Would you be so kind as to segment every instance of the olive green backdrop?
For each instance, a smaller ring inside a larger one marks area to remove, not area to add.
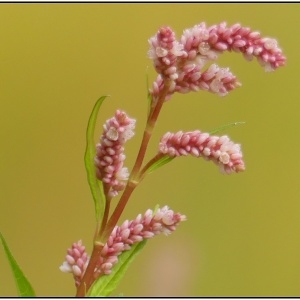
[[[171,26],[179,37],[184,29],[204,21],[211,25],[225,20],[230,25],[239,22],[267,36],[276,37],[288,58],[287,66],[272,73],[265,73],[255,60],[250,64],[239,54],[226,54],[220,57],[218,64],[231,70],[244,85],[223,98],[204,92],[176,95],[164,107],[150,146],[148,158],[155,154],[160,137],[167,131],[200,129],[204,131],[235,121],[247,121],[244,125],[225,131],[236,142],[241,143],[247,168],[246,172],[229,176],[221,175],[214,164],[188,157],[178,159],[147,177],[134,193],[122,218],[132,218],[157,204],[168,206],[187,215],[188,221],[179,226],[174,235],[152,239],[132,265],[115,294],[122,293],[127,296],[300,296],[300,268],[299,113],[299,45],[299,4],[1,4],[0,9],[0,171],[0,228],[20,265],[40,296],[67,296],[76,294],[71,275],[60,272],[58,268],[64,260],[67,248],[75,241],[82,239],[90,252],[95,221],[92,200],[87,182],[83,161],[86,125],[92,108],[97,98],[108,93],[112,96],[102,107],[97,132],[100,136],[102,123],[120,107],[137,120],[137,134],[126,146],[127,166],[132,167],[143,132],[146,114],[146,71],[149,66],[149,80],[154,81],[155,73],[147,56],[148,40],[163,25]],[[4,296],[17,295],[14,283],[4,252],[0,249],[0,294]]]

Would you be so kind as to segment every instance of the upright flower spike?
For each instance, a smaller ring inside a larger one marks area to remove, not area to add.
[[[176,42],[175,34],[170,27],[162,27],[155,36],[149,39],[149,43],[151,47],[148,53],[150,58],[154,61],[154,66],[158,73],[165,77],[167,77],[173,80],[177,79],[177,70],[176,66],[177,58],[184,54],[183,50],[182,52],[183,46],[177,40]]]
[[[68,249],[66,259],[60,267],[60,271],[67,273],[72,273],[74,278],[76,287],[80,286],[81,279],[82,279],[88,264],[89,258],[85,250],[85,246],[82,245],[82,241],[81,240],[76,243],[73,243],[72,248]]]
[[[125,181],[128,181],[129,173],[127,168],[123,167],[123,163],[126,157],[124,153],[124,145],[126,141],[133,137],[135,124],[136,120],[129,118],[125,112],[117,110],[114,117],[106,121],[103,127],[104,131],[100,139],[100,141],[96,146],[96,155],[95,159],[96,173],[97,178],[103,181],[105,189],[110,192],[107,193],[112,197],[116,196],[119,192],[123,190],[125,186]]]
[[[167,235],[174,231],[179,223],[186,220],[186,216],[179,213],[175,213],[167,205],[154,212],[150,209],[147,210],[143,216],[139,214],[136,219],[130,221],[126,220],[121,226],[116,226],[112,232],[100,255],[96,270],[94,275],[96,279],[102,274],[110,274],[112,268],[118,261],[118,257],[123,251],[130,250],[130,246],[143,240],[151,238],[162,233]]]
[[[218,166],[222,172],[229,174],[233,172],[237,172],[244,171],[245,167],[242,157],[242,153],[239,144],[235,144],[226,136],[216,137],[218,136],[211,136],[207,133],[202,133],[198,130],[190,132],[184,132],[180,131],[176,133],[166,133],[162,138],[159,145],[159,153],[166,154],[171,157],[191,155],[197,157],[203,157],[204,159],[213,161]]]
[[[159,75],[156,82],[154,82],[153,86],[153,90],[149,90],[152,95],[153,106],[157,103],[158,96],[160,91],[164,88],[164,80],[169,80],[169,89],[168,94],[165,99],[166,100],[170,98],[175,89],[176,84],[175,81],[178,77],[177,66],[177,61],[180,56],[184,55],[183,48],[182,44],[177,41],[175,36],[175,32],[169,27],[163,27],[159,29],[156,35],[149,39],[150,49],[148,52],[149,57],[153,60],[153,64],[156,70]]]

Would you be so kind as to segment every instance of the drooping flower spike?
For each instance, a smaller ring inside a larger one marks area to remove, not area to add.
[[[118,261],[118,257],[123,251],[130,250],[130,245],[134,244],[153,237],[162,233],[167,235],[174,231],[179,223],[186,220],[186,216],[179,213],[176,213],[167,206],[161,207],[155,213],[150,209],[147,210],[144,215],[139,214],[135,220],[130,221],[126,220],[121,226],[116,226],[110,236],[100,255],[98,263],[98,268],[96,272],[97,276],[101,274],[110,274],[112,268]]]
[[[212,136],[207,133],[202,133],[198,130],[190,132],[184,132],[180,131],[176,133],[166,133],[161,139],[159,146],[160,153],[169,155],[170,157],[191,155],[197,157],[203,157],[204,159],[213,161],[218,166],[222,172],[229,174],[233,172],[237,172],[244,171],[245,167],[242,157],[241,149],[239,144],[235,144],[226,136],[216,137],[218,136]]]
[[[255,57],[257,58],[260,64],[264,67],[266,71],[271,71],[276,69],[281,66],[285,65],[286,59],[278,45],[276,40],[272,38],[262,38],[259,32],[253,31],[248,27],[244,27],[239,24],[235,24],[229,27],[228,28],[226,22],[224,22],[207,28],[206,24],[203,22],[191,28],[185,30],[181,38],[181,43],[188,58],[188,60],[192,60],[199,56],[207,60],[216,60],[219,54],[225,51],[241,52],[248,61]]]

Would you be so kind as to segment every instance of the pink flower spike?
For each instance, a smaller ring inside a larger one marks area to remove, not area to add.
[[[67,251],[68,255],[66,257],[66,261],[59,267],[62,272],[68,273],[72,273],[74,278],[76,287],[78,287],[79,286],[84,274],[88,264],[89,260],[89,258],[86,252],[81,240],[80,239],[77,243],[73,243],[72,248],[68,249]]]
[[[159,151],[160,153],[169,155],[170,157],[181,156],[188,154],[198,157],[202,157],[215,163],[220,168],[221,172],[229,174],[233,172],[245,171],[245,166],[242,157],[242,153],[239,144],[235,144],[226,136],[219,137],[215,136],[211,136],[207,133],[202,133],[197,130],[197,131],[182,133],[183,132],[175,133],[166,133],[161,139],[159,146]],[[187,139],[190,142],[186,143]]]
[[[110,236],[107,243],[103,248],[99,258],[95,272],[95,279],[102,274],[110,274],[112,268],[118,261],[118,257],[123,251],[130,250],[130,245],[140,242],[145,239],[149,239],[159,234],[169,234],[174,231],[179,223],[186,220],[186,216],[182,215],[179,213],[175,213],[166,206],[160,208],[154,213],[152,210],[148,209],[143,216],[140,215],[135,219],[131,221],[126,220],[121,226],[116,226]]]
[[[212,50],[222,51],[226,50],[231,51],[242,52],[240,53],[256,56],[260,64],[265,67],[266,71],[272,71],[276,69],[281,66],[285,65],[286,59],[278,45],[276,40],[271,38],[261,38],[259,32],[251,31],[250,28],[244,27],[243,28],[240,24],[236,24],[230,27],[227,27],[225,22],[208,28],[209,36],[209,44]]]
[[[127,168],[123,167],[123,163],[125,159],[124,149],[124,145],[126,141],[133,137],[134,134],[135,120],[128,117],[126,113],[119,110],[117,110],[114,117],[106,121],[105,125],[103,126],[104,130],[99,142],[96,146],[96,155],[95,159],[96,173],[98,179],[103,181],[104,185],[110,190],[108,194],[112,197],[116,196],[121,191],[125,188],[125,183],[128,179],[129,173]]]
[[[175,34],[170,27],[162,27],[155,36],[149,39],[150,49],[148,53],[149,56],[153,61],[154,66],[157,72],[163,76],[168,77],[174,78],[174,74],[176,73],[176,59],[184,54],[182,45],[176,41]]]
[[[164,86],[164,81],[166,78],[172,81],[171,87],[165,99],[169,100],[173,93],[177,92],[181,93],[196,92],[203,90],[209,91],[223,97],[230,91],[241,85],[233,74],[227,69],[220,68],[215,65],[210,66],[206,71],[203,70],[206,64],[216,60],[220,54],[226,51],[232,51],[242,53],[245,59],[249,61],[256,57],[260,65],[264,67],[265,71],[272,71],[281,66],[285,66],[286,59],[278,45],[276,40],[271,38],[262,38],[259,32],[253,31],[247,27],[243,27],[239,24],[235,24],[230,27],[224,22],[209,27],[203,22],[193,27],[185,30],[179,42],[175,40],[175,33],[168,27],[162,27],[157,34],[149,40],[150,46],[149,56],[153,61],[155,68],[159,75],[150,91],[154,105],[158,97]]]

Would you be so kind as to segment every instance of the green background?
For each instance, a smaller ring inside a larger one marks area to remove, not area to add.
[[[231,25],[238,22],[271,37],[277,38],[288,59],[287,66],[272,73],[265,73],[255,60],[249,64],[240,54],[230,53],[221,56],[217,64],[223,67],[229,67],[244,85],[223,98],[204,92],[176,95],[164,106],[148,152],[148,159],[156,153],[159,139],[167,131],[190,130],[199,129],[205,131],[235,121],[246,121],[245,125],[232,128],[225,132],[236,142],[241,143],[247,168],[246,172],[229,176],[221,175],[214,164],[190,157],[177,159],[146,178],[133,194],[122,219],[132,218],[157,204],[168,205],[173,209],[187,215],[188,219],[169,237],[158,237],[150,241],[129,270],[115,294],[122,293],[127,296],[300,296],[300,255],[299,126],[299,30],[299,4],[206,4],[0,4],[0,154],[1,164],[0,183],[0,228],[17,260],[40,296],[67,296],[76,294],[71,275],[60,272],[58,268],[64,260],[66,250],[74,242],[82,238],[90,252],[95,222],[92,199],[87,182],[83,161],[85,146],[85,131],[89,115],[95,102],[101,95],[112,95],[104,104],[100,114],[97,135],[101,133],[102,125],[119,107],[137,119],[136,137],[126,145],[127,167],[132,167],[143,132],[146,114],[146,72],[148,65],[150,82],[156,77],[151,62],[147,56],[148,40],[163,25],[170,25],[180,37],[183,30],[203,21],[210,25],[224,21]],[[0,292],[2,296],[16,295],[13,279],[2,249],[0,255]]]

